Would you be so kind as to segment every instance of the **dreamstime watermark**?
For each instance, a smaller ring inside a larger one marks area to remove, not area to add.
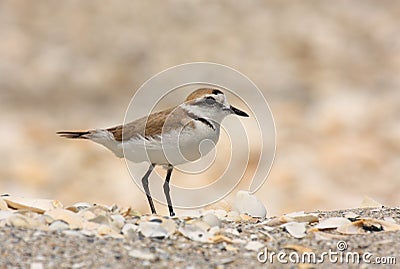
[[[190,93],[199,88],[211,88],[221,90],[226,95],[229,102],[249,114],[250,118],[228,117],[222,121],[221,125],[220,137],[224,136],[224,148],[215,146],[216,142],[206,138],[199,145],[199,151],[201,158],[196,160],[189,160],[185,163],[174,166],[176,173],[184,174],[185,180],[191,181],[198,174],[203,173],[214,166],[218,166],[219,175],[211,174],[216,178],[207,178],[207,182],[197,187],[178,186],[173,180],[169,183],[173,206],[179,208],[199,208],[215,202],[225,197],[239,184],[246,174],[249,181],[249,192],[254,193],[260,188],[267,178],[275,156],[275,125],[271,111],[262,93],[250,79],[241,73],[229,67],[220,64],[200,62],[180,65],[168,69],[152,77],[139,88],[131,100],[125,115],[124,124],[163,109],[164,104],[181,104]],[[147,164],[129,161],[128,154],[138,154],[129,152],[129,147],[124,144],[123,148],[127,166],[132,178],[139,188],[144,192],[141,180],[147,169]],[[167,204],[163,191],[164,176],[154,172],[149,180],[151,196],[160,203]],[[181,133],[175,141],[162,144],[164,156],[169,160],[182,159],[185,155],[181,148]],[[149,157],[153,153],[151,146],[146,146],[147,141],[143,141],[143,149]],[[249,172],[249,161],[253,162],[251,168]],[[169,119],[165,119],[167,125]]]
[[[321,264],[327,262],[333,264],[351,264],[356,265],[364,263],[365,264],[396,264],[396,257],[392,256],[382,257],[375,256],[370,252],[361,253],[354,251],[347,251],[349,245],[344,241],[339,241],[336,245],[336,250],[334,251],[330,249],[328,251],[319,253],[311,252],[307,251],[300,253],[293,251],[288,253],[283,251],[276,252],[270,251],[266,247],[257,254],[257,260],[261,263],[268,263],[272,264],[276,263],[285,264]]]

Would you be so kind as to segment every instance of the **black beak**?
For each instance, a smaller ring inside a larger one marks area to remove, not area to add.
[[[230,107],[230,111],[234,114],[239,115],[237,116],[249,117],[249,115],[245,112],[236,108],[231,105]]]

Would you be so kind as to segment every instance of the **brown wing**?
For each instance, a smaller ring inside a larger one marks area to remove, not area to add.
[[[114,127],[106,129],[113,134],[114,138],[118,141],[122,141],[123,138],[125,141],[137,137],[155,137],[161,135],[162,131],[167,132],[174,128],[178,129],[181,128],[188,123],[183,120],[186,115],[182,108],[178,107],[174,107],[158,112],[153,113],[147,117],[144,117],[124,125],[121,125]]]

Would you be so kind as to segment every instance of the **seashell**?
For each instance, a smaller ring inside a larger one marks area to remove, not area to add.
[[[173,234],[176,230],[176,225],[174,221],[170,219],[162,218],[161,218],[157,216],[153,216],[147,217],[142,218],[140,222],[139,223],[139,231],[146,237],[162,238],[166,238]]]
[[[361,216],[353,212],[349,212],[345,214],[344,217],[348,219],[352,219],[350,220],[354,219],[354,220],[360,217]]]
[[[119,233],[117,232],[107,225],[101,224],[103,225],[100,225],[97,231],[99,236],[106,236],[114,238],[123,238],[123,236]]]
[[[228,212],[226,217],[225,220],[228,221],[234,221],[236,222],[241,220],[241,218],[239,212],[235,211],[231,211],[229,212]]]
[[[97,216],[102,215],[109,215],[111,213],[108,207],[103,205],[97,205],[93,206],[85,209],[84,208],[82,212],[87,211],[91,212],[95,215]]]
[[[57,221],[54,221],[50,224],[49,229],[49,230],[56,231],[61,231],[69,229],[69,224],[64,221],[60,220],[55,220]]]
[[[328,229],[335,229],[341,226],[351,223],[351,221],[346,218],[342,217],[333,217],[321,221],[321,222],[313,227],[321,230]]]
[[[298,222],[290,222],[288,223],[282,224],[281,227],[284,227],[289,234],[296,238],[302,238],[306,236],[306,232],[305,234],[306,228],[306,223]]]
[[[6,211],[9,210],[8,206],[5,200],[1,198],[0,199],[0,210]]]
[[[235,198],[235,203],[234,203],[236,208],[240,214],[247,214],[253,217],[261,217],[261,218],[265,217],[267,212],[265,207],[259,199],[254,195],[246,191],[238,191]]]
[[[185,225],[185,227],[181,227],[179,230],[180,233],[189,239],[200,242],[206,243],[210,243],[212,242],[213,234],[210,233],[206,231],[195,225],[192,225],[188,224],[190,225]]]
[[[245,247],[246,250],[257,251],[265,245],[257,241],[251,241],[247,243]]]
[[[367,196],[364,196],[364,197],[360,205],[361,208],[380,207],[382,207],[382,204]]]
[[[391,231],[396,231],[400,230],[400,225],[398,224],[382,220],[376,219],[362,219],[355,221],[337,228],[337,231],[343,234],[349,235],[350,234],[365,234],[370,232]]]
[[[8,207],[16,209],[26,209],[30,211],[42,214],[46,211],[57,208],[61,208],[63,206],[62,205],[59,201],[46,199],[29,199],[21,197],[11,196],[4,196],[2,199],[7,203]]]
[[[123,227],[125,223],[125,218],[123,216],[118,214],[119,215],[111,215],[112,223],[112,225],[116,228],[120,230]]]
[[[216,215],[209,213],[205,215],[201,217],[201,219],[212,227],[216,226],[219,227],[221,226],[221,222],[219,218]]]
[[[305,222],[310,223],[317,222],[319,221],[318,214],[308,213],[304,213],[304,211],[299,211],[301,212],[295,212],[287,214],[285,216],[298,222]]]
[[[130,234],[138,231],[139,227],[140,226],[130,223],[125,224],[122,228],[121,231],[124,236],[128,236]]]
[[[286,223],[292,222],[296,221],[295,220],[287,216],[282,216],[278,217],[275,217],[264,222],[262,223],[268,226],[279,226]]]
[[[211,225],[204,221],[200,219],[197,219],[189,221],[186,223],[189,225],[195,226],[201,230],[206,231],[210,229],[211,227]]]
[[[45,214],[49,216],[55,220],[61,220],[69,224],[71,229],[81,229],[83,224],[84,219],[80,216],[77,214],[65,209],[57,208],[58,209],[53,209],[45,212]]]
[[[72,205],[65,208],[66,209],[75,212],[73,213],[78,213],[78,212],[91,207],[94,205],[86,202],[79,202],[77,203],[76,203]]]

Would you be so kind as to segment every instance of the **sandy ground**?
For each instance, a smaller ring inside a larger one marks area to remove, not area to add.
[[[264,264],[257,260],[258,251],[247,249],[245,245],[224,242],[216,243],[202,243],[190,240],[182,236],[175,235],[166,239],[155,239],[147,238],[139,233],[134,233],[128,238],[123,239],[101,238],[84,236],[71,230],[67,232],[46,232],[33,229],[24,229],[9,227],[5,227],[0,230],[0,239],[2,243],[0,249],[0,268],[150,268],[266,268],[329,268],[393,268],[397,268],[395,264],[378,265],[374,263],[377,257],[386,259],[387,264],[391,256],[396,260],[390,261],[400,263],[400,232],[371,231],[362,235],[343,235],[329,229],[323,232],[308,232],[306,237],[299,239],[294,238],[287,233],[284,228],[278,228],[268,232],[259,224],[267,220],[260,219],[256,221],[223,222],[221,229],[235,228],[240,232],[237,238],[262,242],[269,252],[283,252],[288,255],[299,254],[308,251],[321,255],[325,252],[338,252],[338,242],[345,242],[348,247],[341,253],[356,253],[360,256],[370,253],[367,257],[370,263],[358,260],[348,264],[339,261],[333,262],[326,258],[324,264],[300,264],[290,263],[283,265],[275,259],[271,265],[271,259]],[[328,212],[320,211],[316,212],[319,218],[341,217],[350,212],[365,217],[380,219],[391,217],[398,223],[400,219],[400,212],[398,208],[373,208],[369,209],[353,209],[332,211]]]

